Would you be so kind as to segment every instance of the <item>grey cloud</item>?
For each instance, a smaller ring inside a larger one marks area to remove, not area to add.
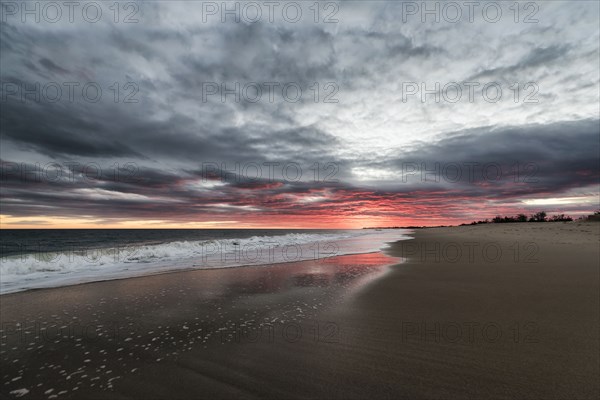
[[[431,170],[437,165],[454,169],[453,165],[459,165],[462,171],[473,170],[473,183],[482,182],[485,172],[481,171],[487,165],[494,169],[493,163],[501,168],[504,176],[518,177],[516,179],[504,179],[494,182],[491,178],[486,181],[491,187],[475,188],[492,196],[503,192],[494,192],[493,187],[514,186],[510,188],[511,194],[524,193],[559,193],[569,189],[597,184],[600,177],[600,144],[598,140],[600,136],[600,120],[591,120],[571,121],[545,125],[534,125],[514,127],[496,127],[480,128],[446,135],[434,144],[425,144],[413,150],[405,152],[402,156],[379,164],[383,168],[400,173],[410,169],[409,164],[418,165],[420,171],[422,163]],[[513,183],[527,183],[518,187]],[[465,182],[469,179],[465,176],[460,180]]]
[[[514,79],[515,74],[522,73],[530,69],[561,61],[565,57],[567,57],[570,49],[570,45],[554,45],[547,47],[538,47],[533,49],[529,52],[520,60],[516,64],[484,70],[470,77],[468,81],[475,81],[486,78],[495,78],[500,77],[504,79]]]
[[[70,72],[70,71],[59,66],[54,63],[54,62],[47,58],[43,58],[39,60],[40,64],[47,69],[55,73],[64,74],[66,74]]]

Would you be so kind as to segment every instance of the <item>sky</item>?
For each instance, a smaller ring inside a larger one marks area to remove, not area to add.
[[[509,2],[505,1],[451,2],[352,1],[244,2],[158,1],[144,2],[82,2],[70,7],[60,2],[2,2],[0,21],[0,157],[1,161],[0,220],[2,228],[359,228],[363,227],[455,224],[502,215],[529,214],[542,210],[579,217],[600,209],[600,14],[598,1]]]

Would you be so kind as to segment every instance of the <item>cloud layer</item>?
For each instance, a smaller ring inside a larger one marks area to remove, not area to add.
[[[537,9],[521,4],[518,16],[502,2],[481,2],[471,16],[452,23],[439,2],[439,23],[420,9],[422,2],[360,2],[322,3],[317,16],[308,3],[301,3],[301,14],[294,13],[296,3],[280,3],[269,20],[265,3],[256,3],[263,14],[258,22],[247,21],[253,14],[240,3],[227,3],[230,10],[240,9],[240,22],[231,14],[221,15],[221,2],[139,2],[117,14],[102,5],[102,18],[92,24],[75,11],[72,23],[65,14],[53,24],[40,9],[40,23],[31,18],[23,22],[20,9],[4,9],[0,29],[2,204],[3,226],[130,224],[136,221],[212,226],[347,227],[464,222],[501,213],[532,212],[536,199],[547,199],[547,210],[581,215],[598,208],[599,149],[599,9],[595,2],[540,2]],[[490,23],[491,4],[501,7],[502,17]]]

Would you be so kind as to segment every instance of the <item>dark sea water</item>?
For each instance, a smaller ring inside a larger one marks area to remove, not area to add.
[[[173,242],[189,242],[212,241],[226,239],[245,239],[253,237],[274,237],[292,234],[341,234],[345,232],[354,232],[350,230],[305,230],[263,229],[158,229],[154,230],[146,229],[8,229],[2,229],[0,233],[0,255],[4,257],[20,254],[69,251],[73,250],[96,249],[142,245],[158,245]]]

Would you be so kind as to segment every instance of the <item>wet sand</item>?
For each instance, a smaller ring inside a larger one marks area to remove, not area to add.
[[[324,260],[268,266],[185,272],[5,295],[0,297],[2,325],[2,396],[14,398],[28,390],[22,398],[200,398],[523,398],[599,398],[599,303],[600,223],[549,223],[545,224],[505,224],[417,230],[414,240],[397,242],[388,252],[393,257],[406,257],[405,263],[380,253],[337,257]]]
[[[312,362],[306,349],[326,349],[340,341],[340,329],[336,322],[320,318],[329,310],[341,305],[362,287],[387,272],[387,267],[398,261],[381,253],[372,253],[277,265],[182,272],[2,295],[0,299],[2,327],[1,354],[2,394],[13,398],[29,390],[22,398],[145,398],[172,398],[293,397],[303,392],[289,385],[296,381],[302,387],[314,370],[293,357]]]

